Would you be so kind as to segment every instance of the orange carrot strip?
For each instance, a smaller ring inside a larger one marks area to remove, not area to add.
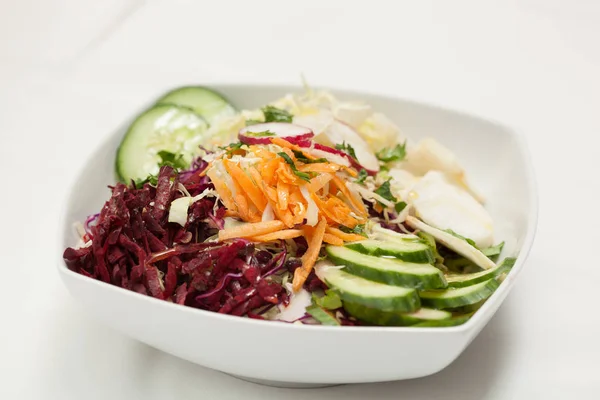
[[[294,226],[293,218],[291,214],[286,210],[280,210],[277,204],[277,192],[274,188],[267,186],[263,181],[263,186],[262,188],[273,211],[276,217],[280,220],[284,222],[286,226],[290,227],[290,228]]]
[[[325,233],[323,239],[324,242],[333,245],[338,246],[342,246],[344,243],[344,241],[336,236],[329,233]]]
[[[217,175],[217,171],[215,169],[211,169],[207,174],[209,177],[221,199],[226,208],[233,211],[237,210],[231,191],[227,186],[224,181],[220,179]]]
[[[262,212],[266,206],[267,202],[263,195],[261,190],[254,184],[250,178],[239,166],[239,165],[228,160],[222,160],[227,171],[240,186],[244,193],[257,208]]]
[[[264,181],[268,184],[272,184],[275,174],[277,170],[281,164],[280,157],[275,157],[268,161],[260,167],[260,171]]]
[[[316,176],[315,178],[311,179],[311,182],[307,184],[308,188],[310,192],[315,192],[315,193],[325,186],[332,178],[333,180],[333,174],[324,173]]]
[[[358,175],[357,171],[355,169],[350,167],[342,166],[342,167],[349,175],[353,177],[357,177]]]
[[[285,149],[289,149],[298,151],[302,153],[306,158],[312,160],[317,158],[305,152],[305,149],[302,148],[289,142],[282,138],[277,137],[271,139],[271,142]]]
[[[260,235],[249,238],[250,240],[260,242],[269,242],[284,239],[292,239],[298,237],[302,235],[303,231],[299,229],[289,229],[283,230],[262,235]]]
[[[365,240],[367,238],[366,237],[356,234],[348,233],[344,232],[339,229],[334,227],[329,226],[325,229],[327,233],[335,236],[346,242]]]
[[[320,252],[327,223],[325,219],[321,219],[314,230],[314,233],[310,239],[307,251],[302,257],[302,266],[295,270],[293,281],[293,289],[296,293],[301,289],[308,276],[312,270]]]
[[[280,180],[277,184],[277,200],[278,206],[280,210],[286,210],[288,209],[289,199],[289,195],[290,185]]]
[[[284,228],[284,223],[278,220],[269,221],[252,223],[248,223],[219,231],[218,236],[219,240],[225,240],[235,238],[258,236],[280,230]]]
[[[298,166],[298,170],[305,172],[329,173],[334,173],[340,170],[342,166],[332,163],[316,163],[314,164],[306,164],[299,167]]]
[[[332,183],[334,183],[336,186],[342,193],[351,203],[357,212],[362,215],[366,215],[366,210],[364,205],[361,200],[357,199],[349,190],[346,186],[344,182],[337,176],[333,176]]]
[[[236,211],[228,209],[226,209],[224,216],[225,217],[234,217],[238,218],[239,217],[239,213]]]
[[[238,212],[242,220],[246,221],[250,221],[249,209],[247,200],[242,194],[238,193],[235,197],[235,203],[237,207]]]

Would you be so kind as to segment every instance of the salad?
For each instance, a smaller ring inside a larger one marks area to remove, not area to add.
[[[153,107],[139,115],[126,132],[116,154],[117,183],[110,187],[110,197],[99,212],[77,225],[80,243],[63,251],[67,267],[82,275],[162,300],[210,311],[256,319],[302,324],[441,327],[465,323],[494,291],[516,261],[513,257],[498,261],[504,243],[494,244],[493,221],[482,204],[484,199],[468,184],[458,158],[435,139],[411,140],[387,117],[361,102],[341,102],[329,92],[308,89],[303,94],[290,94],[258,109],[240,111],[220,94],[206,87],[179,87],[160,98]]]

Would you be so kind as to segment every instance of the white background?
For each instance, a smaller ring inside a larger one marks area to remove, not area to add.
[[[594,0],[423,1],[216,1],[150,1],[0,0],[0,238],[2,252],[0,296],[0,399],[255,399],[276,398],[299,399],[531,399],[600,398],[600,266],[598,262],[600,169],[600,3]],[[538,179],[540,196],[540,218],[536,243],[518,283],[496,316],[459,359],[440,374],[418,380],[311,390],[274,389],[243,382],[161,353],[100,325],[68,295],[56,274],[58,210],[76,168],[101,138],[161,89],[181,83],[242,82],[298,83],[302,71],[313,85],[325,85],[393,94],[489,117],[520,129],[528,138]]]

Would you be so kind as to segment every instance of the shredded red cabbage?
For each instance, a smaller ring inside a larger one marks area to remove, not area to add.
[[[260,314],[279,304],[287,305],[290,298],[277,277],[285,271],[296,267],[291,261],[285,243],[281,242],[278,248],[263,250],[256,249],[253,243],[243,239],[237,239],[220,242],[204,242],[223,228],[224,206],[213,197],[208,196],[192,204],[188,211],[188,220],[184,227],[167,221],[171,201],[184,195],[177,189],[180,182],[193,197],[208,189],[214,189],[209,179],[201,174],[209,163],[197,158],[189,170],[178,173],[169,166],[160,168],[156,188],[147,183],[141,188],[120,183],[111,188],[111,196],[99,214],[88,217],[84,224],[90,244],[80,248],[67,248],[63,255],[68,268],[83,275],[143,294],[180,304],[222,313],[260,318]]]

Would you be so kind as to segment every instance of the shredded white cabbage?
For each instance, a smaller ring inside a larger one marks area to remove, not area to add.
[[[307,225],[311,226],[315,226],[318,222],[318,213],[319,211],[317,205],[311,197],[306,186],[302,185],[300,188],[301,193],[307,202],[307,210],[306,215]]]

